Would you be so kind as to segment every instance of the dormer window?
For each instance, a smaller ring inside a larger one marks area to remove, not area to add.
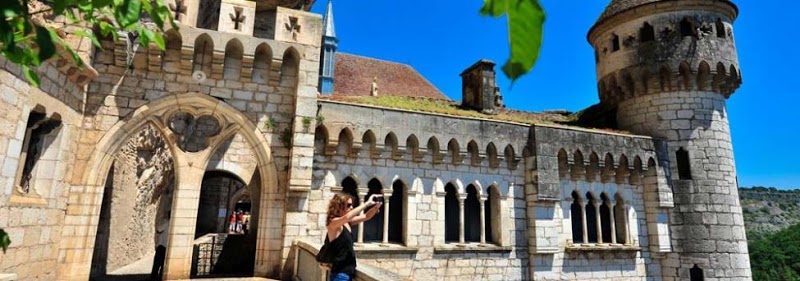
[[[620,40],[618,35],[614,34],[612,34],[611,41],[611,51],[614,52],[618,51],[620,48]]]

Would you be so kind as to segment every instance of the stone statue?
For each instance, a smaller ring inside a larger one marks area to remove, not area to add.
[[[372,82],[371,91],[371,96],[378,96],[378,92],[377,77],[374,77]]]

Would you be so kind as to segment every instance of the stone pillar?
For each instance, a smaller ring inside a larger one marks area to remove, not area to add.
[[[588,236],[587,221],[586,216],[587,218],[585,204],[580,204],[581,210],[582,216],[581,214],[582,222],[582,232],[583,242],[581,243],[588,243]]]
[[[604,242],[602,238],[602,222],[600,214],[600,204],[598,200],[595,200],[594,204],[596,221],[596,228],[595,230],[597,234],[597,244],[602,243]]]
[[[611,235],[611,243],[613,244],[617,244],[616,233],[616,227],[614,210],[615,206],[616,205],[614,201],[610,201],[608,206],[609,206],[610,219]]]
[[[357,235],[357,243],[363,243],[364,227],[363,222],[359,227]],[[359,196],[360,198],[364,198],[365,197],[367,193],[359,189]],[[359,214],[363,214],[364,213],[363,211]]]
[[[210,151],[206,150],[198,153],[185,153],[180,151],[176,153],[174,158],[177,168],[175,173],[176,177],[176,183],[172,211],[164,272],[164,278],[169,280],[176,279],[186,279],[190,277],[197,212],[203,176],[205,172],[205,165],[193,159],[207,159]]]
[[[480,212],[479,216],[480,220],[480,241],[481,245],[486,243],[485,226],[485,203],[486,199],[481,199],[479,200],[480,204]]]
[[[383,217],[384,215],[383,234],[382,243],[388,243],[388,233],[389,217],[390,205],[391,193],[388,195],[384,195],[384,208]]]
[[[459,243],[463,244],[464,242],[465,244],[465,231],[464,226],[465,228],[464,217],[464,202],[465,198],[459,198]]]

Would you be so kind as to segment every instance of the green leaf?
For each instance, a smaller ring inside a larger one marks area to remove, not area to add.
[[[502,68],[505,75],[512,80],[512,83],[521,76],[530,72],[538,58],[542,43],[543,37],[545,14],[538,0],[485,0],[484,4],[480,11],[481,15],[496,17],[507,15],[509,37],[510,57],[505,63]]]
[[[11,241],[8,234],[1,228],[0,229],[0,246],[5,254],[5,252],[6,252],[9,245],[10,245]]]
[[[37,87],[40,85],[40,81],[38,75],[31,68],[26,65],[22,65],[22,71],[24,76],[33,86]]]
[[[82,30],[79,29],[74,32],[75,35],[85,37],[89,39],[90,39],[94,46],[96,46],[98,48],[102,48],[102,47],[99,41],[96,36],[92,33]]]
[[[141,14],[142,7],[141,0],[123,0],[120,5],[116,7],[115,16],[117,21],[122,28],[128,28],[137,23],[140,18]]]
[[[40,26],[36,26],[36,43],[38,47],[38,58],[40,62],[43,62],[51,57],[55,54],[55,47],[52,36],[56,34],[51,34],[51,31],[44,27]]]

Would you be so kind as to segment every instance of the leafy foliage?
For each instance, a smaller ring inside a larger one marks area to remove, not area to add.
[[[56,27],[46,24],[44,17],[65,17],[67,22],[63,27],[69,27],[73,35],[88,38],[96,47],[101,48],[97,35],[91,30],[97,30],[103,36],[110,36],[117,40],[119,31],[126,31],[137,34],[141,45],[146,46],[152,43],[162,49],[166,47],[161,33],[170,25],[177,28],[172,20],[170,11],[162,0],[49,0],[49,6],[36,11],[30,11],[30,0],[5,0],[0,7],[0,12],[5,20],[0,22],[0,51],[5,58],[21,67],[24,75],[32,84],[39,85],[39,78],[32,69],[39,66],[48,59],[59,54],[58,50],[64,50],[78,66],[82,66],[83,62],[76,52],[62,38],[64,33]],[[140,20],[147,19],[155,28],[155,32]]]
[[[795,225],[783,230],[752,239],[749,243],[750,260],[753,274],[753,280],[772,281],[795,281],[800,280],[800,224]]]
[[[510,57],[502,67],[503,73],[513,81],[525,74],[531,71],[539,55],[543,39],[545,15],[544,11],[538,0],[485,0],[480,13],[485,16],[499,17],[506,14],[508,23],[508,31],[510,50]]]
[[[1,247],[4,253],[5,253],[7,249],[11,242],[11,241],[8,234],[1,228],[0,229],[0,249]]]

